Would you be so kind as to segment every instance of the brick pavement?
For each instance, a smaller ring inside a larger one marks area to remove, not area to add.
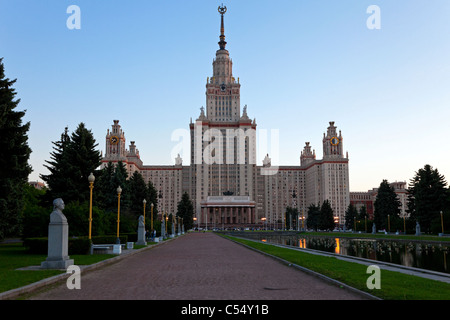
[[[273,259],[239,245],[212,233],[190,233],[184,236],[141,252],[115,263],[81,275],[81,290],[68,290],[65,282],[51,289],[33,296],[29,299],[46,300],[95,300],[99,299],[126,300],[300,300],[305,299],[312,300],[365,299],[357,294],[333,285],[320,279],[285,265]]]

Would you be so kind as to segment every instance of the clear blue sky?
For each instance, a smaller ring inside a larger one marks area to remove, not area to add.
[[[203,0],[182,1],[128,0],[0,0],[0,55],[4,60],[7,77],[18,79],[15,87],[21,100],[19,108],[27,110],[25,121],[30,121],[29,144],[33,151],[30,162],[34,170],[29,180],[37,180],[40,173],[48,173],[42,164],[49,159],[53,141],[58,140],[66,125],[71,132],[82,122],[91,129],[103,152],[106,132],[116,118],[121,122],[128,142],[134,140],[145,164],[174,164],[170,151],[179,143],[170,139],[176,129],[188,129],[190,118],[196,119],[205,101],[206,78],[212,76],[212,61],[218,48],[220,19],[217,8],[222,2],[229,8],[225,18],[227,47],[234,62],[233,76],[241,78],[241,107],[247,104],[249,116],[256,119],[259,129],[276,129],[280,132],[279,165],[297,165],[305,142],[310,141],[318,156],[322,159],[322,138],[330,120],[335,122],[344,137],[344,150],[350,153],[350,191],[365,191],[379,185],[382,180],[409,181],[418,169],[429,163],[450,179],[450,0],[341,0],[302,1],[298,0],[223,1]],[[81,10],[81,30],[69,30],[66,25],[69,5],[78,5]],[[371,16],[366,11],[370,5],[378,5],[381,10],[381,30],[368,30],[366,20]],[[185,165],[190,160],[183,154]]]

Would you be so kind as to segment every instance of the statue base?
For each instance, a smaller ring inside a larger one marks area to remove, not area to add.
[[[41,263],[41,269],[62,269],[66,270],[69,266],[74,265],[74,260],[72,259],[67,259],[63,260],[47,260]]]

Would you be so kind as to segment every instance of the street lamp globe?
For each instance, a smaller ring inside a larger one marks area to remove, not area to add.
[[[89,178],[88,176],[88,180],[90,183],[94,183],[95,179],[95,175],[94,177],[93,173],[90,173]]]

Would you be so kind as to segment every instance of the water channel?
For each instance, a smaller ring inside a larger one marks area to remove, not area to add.
[[[334,237],[299,235],[286,235],[262,233],[247,233],[242,236],[270,243],[288,245],[303,248],[312,249],[344,255],[359,257],[378,261],[382,261],[412,267],[442,272],[450,274],[450,242],[432,242],[405,240],[368,239],[360,238]]]

